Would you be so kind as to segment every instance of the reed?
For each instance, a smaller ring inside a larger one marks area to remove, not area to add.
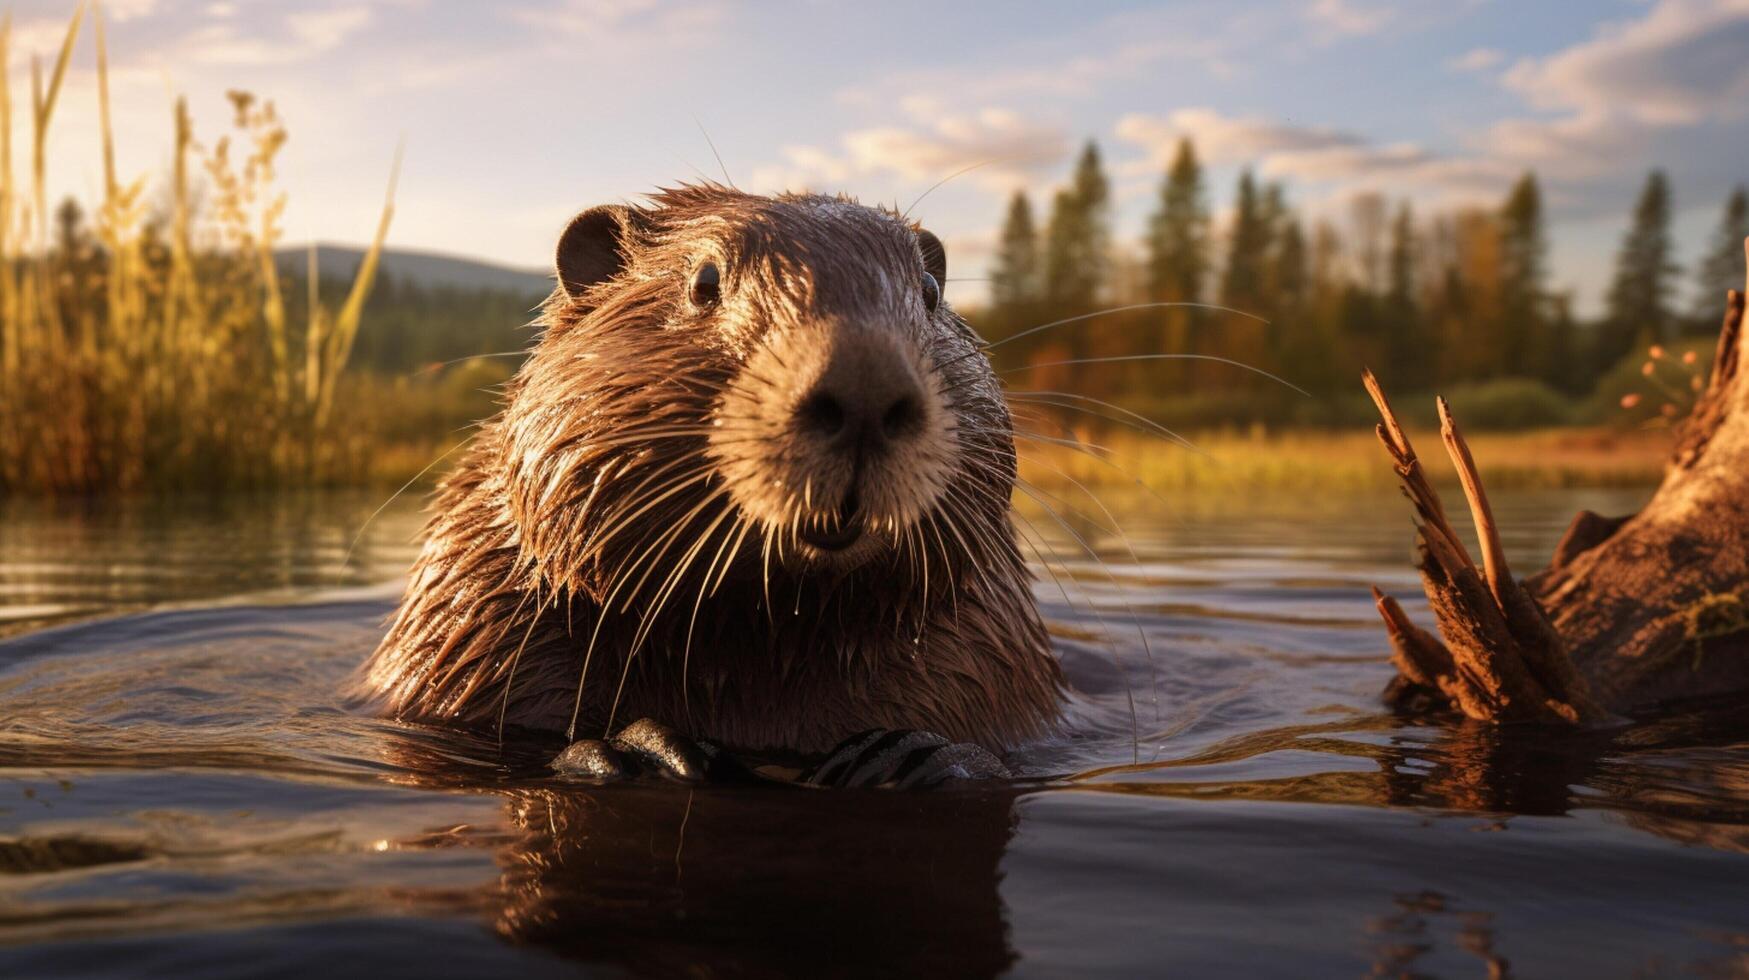
[[[82,494],[192,488],[256,488],[350,481],[367,468],[372,440],[367,421],[347,417],[342,380],[392,217],[397,157],[373,241],[342,305],[330,310],[318,301],[314,262],[310,269],[311,299],[300,322],[291,322],[275,258],[287,201],[275,184],[274,164],[288,134],[272,103],[232,91],[233,131],[209,146],[196,140],[185,99],[174,104],[172,160],[162,205],[148,204],[149,177],[118,176],[110,117],[108,51],[100,8],[80,4],[46,78],[40,59],[31,61],[29,184],[21,184],[14,169],[11,18],[0,19],[0,493]],[[104,188],[85,230],[76,204],[51,212],[48,202],[47,138],[84,23],[93,25]]]

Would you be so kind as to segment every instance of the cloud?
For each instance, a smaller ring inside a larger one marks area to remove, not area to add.
[[[248,34],[235,20],[228,19],[199,28],[185,38],[180,47],[190,60],[211,65],[236,65],[241,66],[286,65],[309,61],[337,48],[368,25],[373,17],[368,6],[297,11],[284,16],[276,27]]]
[[[679,3],[665,3],[660,0],[556,0],[544,5],[512,8],[508,13],[511,18],[542,32],[591,37],[620,36],[632,31],[641,36],[662,38],[666,44],[697,39],[703,31],[721,23],[730,13],[719,0],[691,0]]]
[[[1610,116],[1653,125],[1687,125],[1719,113],[1742,116],[1749,84],[1749,0],[1663,0],[1641,20],[1604,26],[1593,39],[1542,59],[1522,59],[1507,72],[1503,81],[1536,108],[1569,112],[1581,116]]]
[[[1332,40],[1339,37],[1371,35],[1381,31],[1392,19],[1393,11],[1387,7],[1358,4],[1351,0],[1319,0],[1306,10],[1305,15],[1324,40]]]
[[[1502,83],[1525,99],[1528,108],[1549,113],[1504,119],[1488,129],[1483,145],[1487,152],[1573,181],[1572,195],[1614,201],[1645,166],[1663,165],[1675,170],[1678,180],[1709,196],[1740,176],[1740,160],[1720,148],[1749,145],[1749,33],[1749,0],[1662,0],[1639,19],[1603,26],[1591,39],[1540,59],[1522,59],[1506,72]]]
[[[856,177],[886,174],[914,183],[933,182],[975,166],[968,177],[985,186],[1008,188],[1025,181],[1029,175],[1059,163],[1068,154],[1068,138],[1061,128],[1029,121],[1011,110],[990,107],[970,114],[946,114],[928,100],[911,99],[905,107],[919,122],[910,126],[891,125],[858,129],[845,133],[834,150],[813,146],[791,146],[783,148],[784,163],[757,170],[752,181],[756,186],[775,189],[832,189]]]
[[[1190,138],[1205,163],[1249,165],[1267,178],[1338,187],[1368,186],[1438,192],[1453,200],[1494,196],[1512,175],[1509,165],[1475,157],[1442,155],[1413,142],[1382,143],[1339,129],[1288,123],[1261,117],[1231,117],[1205,107],[1179,110],[1166,117],[1132,113],[1120,119],[1115,130],[1120,139],[1143,148],[1147,159],[1139,165],[1157,173],[1168,164],[1180,138]]]
[[[1359,137],[1329,129],[1276,122],[1260,117],[1230,117],[1208,108],[1188,108],[1175,111],[1168,118],[1136,113],[1122,117],[1115,128],[1119,138],[1146,148],[1151,166],[1158,167],[1168,163],[1180,138],[1191,138],[1201,157],[1213,163],[1248,162],[1275,153],[1314,153],[1353,148],[1365,145]]]
[[[1479,73],[1491,70],[1504,62],[1505,54],[1498,49],[1482,47],[1477,47],[1461,55],[1450,59],[1446,63],[1447,67],[1462,72]]]
[[[371,11],[367,8],[357,7],[318,11],[306,11],[286,15],[286,23],[294,37],[314,51],[324,51],[334,48],[371,21]]]
[[[1193,72],[1223,80],[1248,73],[1256,66],[1259,50],[1283,32],[1281,19],[1272,12],[1216,3],[1178,3],[1097,16],[1071,13],[1063,30],[995,46],[984,43],[965,46],[956,59],[929,67],[904,69],[860,83],[840,93],[840,101],[855,108],[880,108],[919,93],[947,93],[963,105],[1038,103],[1039,99],[1072,101],[1095,97],[1128,83],[1151,84],[1164,72]]]
[[[152,14],[158,7],[158,0],[108,0],[102,6],[102,11],[105,16],[116,21],[127,21]]]
[[[42,58],[49,65],[58,52],[67,34],[68,22],[65,18],[44,18],[15,23],[11,28],[10,43],[13,53],[24,55],[26,59],[33,56]]]

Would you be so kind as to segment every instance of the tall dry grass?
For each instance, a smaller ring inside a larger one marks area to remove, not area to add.
[[[164,181],[118,176],[110,117],[108,57],[101,10],[80,5],[51,67],[31,61],[29,170],[22,183],[14,169],[10,15],[0,22],[0,493],[72,494],[186,488],[254,488],[345,480],[362,469],[370,444],[366,427],[347,417],[342,381],[393,211],[394,178],[371,246],[338,310],[321,306],[312,256],[306,317],[292,323],[275,258],[287,199],[275,186],[274,162],[288,135],[272,104],[232,91],[234,132],[208,146],[196,140],[185,99],[175,102],[170,173]],[[89,20],[94,36],[104,187],[83,233],[70,205],[52,213],[48,201],[48,137],[82,25]]]

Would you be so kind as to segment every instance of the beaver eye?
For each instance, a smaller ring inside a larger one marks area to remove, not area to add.
[[[940,285],[931,273],[925,272],[922,277],[921,286],[924,301],[926,308],[929,312],[934,312],[940,301]]]
[[[720,300],[720,274],[717,266],[713,263],[708,262],[703,264],[694,272],[689,288],[689,298],[694,306],[703,309],[716,306]]]

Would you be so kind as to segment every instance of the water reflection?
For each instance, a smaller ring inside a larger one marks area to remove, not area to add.
[[[341,958],[366,970],[537,974],[589,967],[640,974],[866,973],[870,974],[1523,975],[1745,971],[1742,877],[1749,873],[1749,718],[1728,706],[1699,706],[1650,725],[1580,733],[1407,719],[1382,711],[1376,693],[1390,671],[1365,585],[1379,579],[1408,596],[1416,588],[1399,529],[1379,526],[1373,504],[1318,524],[1275,518],[1136,530],[1139,566],[1066,566],[1039,591],[1075,692],[1066,735],[1023,753],[1028,783],[949,794],[827,793],[784,788],[584,787],[548,777],[553,742],[392,724],[350,711],[338,691],[379,636],[416,518],[411,508],[389,514],[349,564],[344,551],[375,499],[280,504],[262,511],[47,514],[0,522],[0,607],[55,607],[0,644],[0,975],[35,975],[67,963],[113,966],[116,946],[175,975],[226,975],[272,955],[290,973]],[[1514,560],[1538,561],[1578,500],[1512,502]],[[60,623],[141,605],[159,607],[137,615]]]
[[[1001,858],[1016,826],[1016,788],[995,785],[941,793],[832,792],[775,785],[696,788],[669,782],[598,787],[552,780],[543,769],[555,746],[543,740],[510,741],[497,759],[504,825],[487,835],[468,827],[470,843],[492,839],[500,879],[482,890],[486,919],[502,938],[587,962],[625,967],[640,975],[809,975],[830,963],[833,976],[994,976],[1015,962],[999,892]],[[385,761],[404,785],[480,791],[481,764],[412,731],[385,740]],[[388,843],[392,847],[430,846],[426,836]]]
[[[628,966],[641,974],[802,975],[831,963],[832,971],[874,976],[993,976],[1013,962],[998,894],[999,862],[1014,825],[1011,793],[947,793],[914,800],[883,793],[688,793],[655,788],[602,794],[544,789],[517,793],[510,806],[516,823],[530,835],[503,852],[505,904],[495,915],[495,927],[508,939],[557,949],[569,957]]]
[[[1392,911],[1371,921],[1368,929],[1375,937],[1375,958],[1368,976],[1375,977],[1409,977],[1426,975],[1427,959],[1439,949],[1439,934],[1455,925],[1457,946],[1480,960],[1486,976],[1492,980],[1505,980],[1511,976],[1509,962],[1495,951],[1494,913],[1453,908],[1447,897],[1436,891],[1425,890],[1420,892],[1395,896]]]
[[[375,583],[401,574],[414,554],[413,539],[419,524],[416,499],[402,502],[370,520],[387,495],[369,492],[313,493],[252,496],[192,493],[127,501],[0,499],[0,637],[62,621],[159,605]]]
[[[1742,748],[1749,739],[1749,706],[1701,703],[1660,720],[1611,729],[1582,731],[1536,726],[1502,727],[1453,718],[1441,725],[1410,724],[1386,714],[1248,733],[1185,757],[1162,762],[1101,767],[1068,777],[1066,783],[1079,789],[1186,799],[1247,800],[1412,808],[1491,815],[1505,822],[1515,816],[1563,816],[1582,809],[1612,812],[1631,827],[1678,842],[1749,854],[1749,760]],[[1258,778],[1219,778],[1224,770],[1263,767],[1270,756],[1305,752],[1309,771]],[[1330,768],[1335,758],[1369,761],[1365,768]]]

